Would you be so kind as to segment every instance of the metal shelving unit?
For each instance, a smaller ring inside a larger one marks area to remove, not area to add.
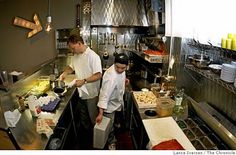
[[[190,64],[185,64],[185,68],[195,72],[199,74],[212,81],[213,81],[222,86],[233,93],[236,94],[236,88],[235,88],[233,83],[229,83],[225,82],[224,81],[220,79],[220,76],[214,73],[209,70],[204,70],[197,68],[194,66]]]
[[[234,60],[236,60],[236,51],[232,50],[219,47],[205,44],[198,43],[193,41],[192,41],[188,43],[189,46],[194,48],[197,49],[204,51],[216,51],[220,52],[220,54],[222,57]]]

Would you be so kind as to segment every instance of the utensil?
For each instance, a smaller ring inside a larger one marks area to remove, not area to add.
[[[109,53],[106,51],[104,51],[103,54],[103,59],[106,60],[109,58]]]
[[[64,95],[67,90],[67,86],[66,86],[64,81],[58,80],[57,80],[53,82],[52,85],[52,89],[54,92],[55,93],[59,96],[59,97],[64,96]]]

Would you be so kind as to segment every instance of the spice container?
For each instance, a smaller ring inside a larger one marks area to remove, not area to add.
[[[174,105],[174,100],[173,100],[169,98],[157,98],[157,112],[160,117],[164,117],[171,116],[173,111],[173,108],[175,104]]]

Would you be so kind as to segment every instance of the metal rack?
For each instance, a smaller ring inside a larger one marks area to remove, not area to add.
[[[185,68],[186,68],[199,74],[203,76],[212,81],[213,81],[222,86],[233,93],[236,94],[236,87],[235,89],[234,84],[228,83],[221,80],[219,75],[216,74],[211,72],[210,70],[204,70],[197,68],[190,64],[185,64]]]
[[[209,43],[211,45],[202,44],[193,40],[194,41],[190,41],[188,44],[189,46],[199,50],[206,51],[215,51],[219,52],[220,56],[224,58],[233,59],[231,60],[236,60],[236,51],[232,50],[219,47],[215,46],[214,46]]]

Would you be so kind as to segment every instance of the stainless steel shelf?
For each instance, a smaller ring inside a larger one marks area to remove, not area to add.
[[[236,51],[232,50],[219,47],[210,45],[203,44],[194,42],[194,41],[188,43],[189,46],[199,50],[206,51],[219,51],[221,56],[227,58],[231,59],[236,60]]]
[[[195,72],[199,74],[212,81],[213,81],[222,86],[233,93],[236,94],[236,87],[235,89],[234,84],[225,82],[224,81],[220,79],[220,76],[214,73],[209,70],[204,70],[197,68],[194,66],[190,64],[185,64],[185,68],[186,68]]]

